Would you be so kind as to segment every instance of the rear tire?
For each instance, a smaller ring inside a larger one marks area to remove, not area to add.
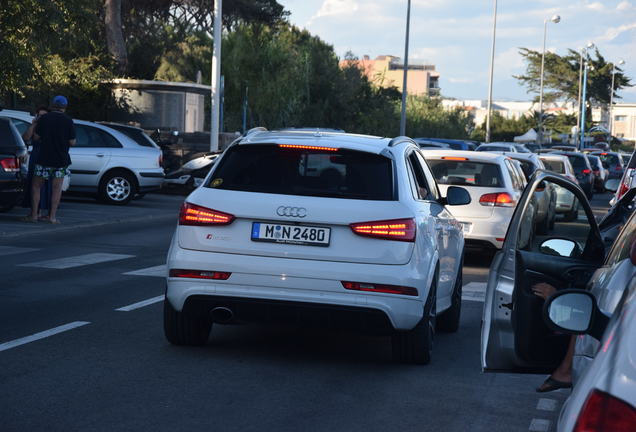
[[[430,363],[436,324],[436,293],[438,274],[436,270],[434,277],[424,309],[423,317],[413,329],[406,331],[398,331],[392,337],[392,345],[393,359],[398,362],[424,365]]]
[[[171,344],[197,346],[204,345],[208,340],[212,324],[211,318],[207,319],[182,312],[176,311],[166,297],[164,300],[164,333],[166,338]]]
[[[443,332],[454,333],[458,330],[460,321],[461,311],[462,289],[463,284],[462,280],[463,266],[463,257],[460,263],[459,270],[451,297],[451,304],[450,308],[443,312],[436,318],[437,330]]]
[[[124,205],[129,203],[137,193],[137,184],[133,174],[129,172],[121,170],[113,170],[104,175],[100,182],[98,195],[100,200],[106,203],[114,205]]]

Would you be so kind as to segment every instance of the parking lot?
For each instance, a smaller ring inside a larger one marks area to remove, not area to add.
[[[60,213],[62,226],[18,223],[18,209],[0,216],[0,247],[4,276],[0,291],[0,342],[3,430],[199,430],[213,427],[220,430],[348,430],[543,431],[552,430],[566,391],[540,395],[533,390],[544,378],[538,375],[482,374],[479,364],[480,323],[489,258],[479,253],[468,253],[465,264],[462,320],[458,334],[437,334],[432,363],[427,367],[399,365],[391,361],[391,340],[350,333],[250,325],[240,326],[215,326],[209,343],[203,348],[174,347],[166,342],[162,328],[163,266],[182,196],[150,195],[125,207],[106,206],[86,199],[64,199]],[[607,207],[608,196],[600,196],[592,202],[599,214]]]

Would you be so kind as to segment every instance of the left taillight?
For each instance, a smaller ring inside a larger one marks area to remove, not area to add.
[[[491,193],[482,195],[479,200],[480,205],[484,206],[505,207],[515,207],[516,203],[510,194],[503,192],[505,193]]]
[[[230,224],[235,219],[234,215],[222,212],[193,204],[192,203],[184,202],[180,210],[179,225],[194,226],[226,225]]]
[[[18,172],[20,169],[20,160],[16,157],[10,157],[12,158],[8,158],[0,159],[0,167],[1,165],[5,172]]]
[[[415,220],[410,217],[405,219],[399,219],[354,223],[350,224],[350,227],[354,233],[363,236],[380,239],[413,242],[416,236],[416,229]]]
[[[636,409],[628,403],[609,394],[598,390],[593,390],[586,401],[584,406],[578,418],[573,432],[628,431],[633,431],[636,424]]]
[[[231,276],[231,272],[224,272],[203,270],[181,269],[170,269],[169,273],[169,277],[188,278],[198,279],[219,280],[227,280]]]
[[[591,173],[591,170],[589,169],[583,169],[582,173],[585,175],[587,175]]]

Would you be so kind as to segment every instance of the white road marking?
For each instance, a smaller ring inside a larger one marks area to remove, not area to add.
[[[470,282],[462,287],[462,300],[482,302],[485,300],[485,295],[487,283],[483,282]]]
[[[54,269],[65,269],[100,263],[125,259],[134,257],[135,255],[104,253],[91,253],[82,255],[37,262],[31,263],[21,264],[18,266],[33,267],[38,267]]]
[[[546,432],[549,430],[550,426],[550,421],[545,419],[539,419],[533,418],[529,427],[529,431],[534,432]]]
[[[164,295],[160,295],[162,296],[159,296],[142,301],[126,306],[115,309],[117,311],[131,311],[137,309],[156,303],[160,302],[164,300]]]
[[[0,246],[0,256],[19,254],[37,251],[41,249],[31,248],[20,247],[6,246]]]
[[[537,406],[537,410],[550,411],[555,411],[557,407],[557,400],[553,399],[544,398],[540,398],[538,401]]]
[[[6,350],[22,345],[35,341],[67,331],[75,328],[90,324],[90,322],[76,321],[47,330],[37,333],[18,339],[0,344],[0,351]]]
[[[161,265],[142,269],[124,273],[124,275],[149,276],[154,277],[166,277],[167,273],[167,268],[165,264]]]

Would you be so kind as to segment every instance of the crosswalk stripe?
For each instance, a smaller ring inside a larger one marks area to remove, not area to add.
[[[165,264],[160,265],[123,273],[125,275],[145,276],[158,277],[166,277],[167,268]]]
[[[22,345],[45,338],[57,334],[79,327],[89,324],[91,322],[76,321],[47,330],[37,333],[18,339],[0,344],[0,351],[4,351]]]
[[[18,247],[8,246],[0,246],[0,256],[4,256],[18,254],[27,253],[37,251],[41,249],[33,248]]]
[[[19,264],[19,266],[30,267],[37,267],[53,269],[65,269],[100,263],[125,259],[135,257],[135,255],[104,253],[90,253],[77,256],[56,259],[23,264]]]
[[[130,311],[144,307],[164,300],[164,295],[163,295],[145,300],[122,307],[115,309],[117,311]]]

